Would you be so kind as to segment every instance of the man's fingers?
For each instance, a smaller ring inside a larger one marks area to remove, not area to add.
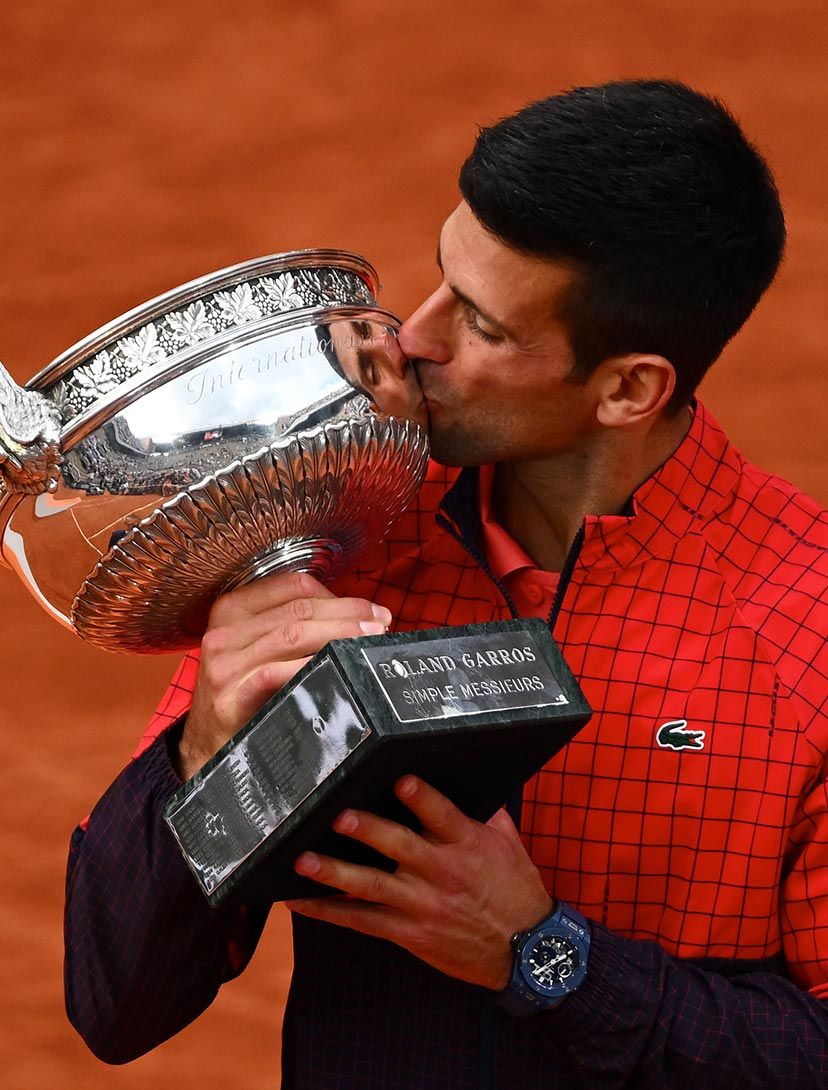
[[[330,640],[370,634],[380,634],[386,629],[384,622],[373,617],[360,620],[351,616],[337,620],[328,619],[301,621],[290,621],[280,624],[257,640],[240,655],[242,668],[251,670],[268,661],[286,661],[315,654]]]
[[[303,597],[284,601],[252,613],[233,607],[235,611],[227,610],[223,613],[214,608],[202,648],[206,655],[240,651],[254,646],[257,642],[276,633],[283,628],[291,629],[313,620],[351,620],[379,623],[370,631],[381,632],[391,624],[392,616],[388,609],[364,599],[332,597],[326,598]],[[258,656],[262,659],[273,652],[269,646]],[[361,629],[352,634],[363,634]]]
[[[368,903],[401,908],[410,900],[406,889],[401,882],[392,875],[380,870],[305,851],[295,861],[294,868],[297,873],[343,892],[352,897]]]
[[[259,613],[297,599],[315,598],[328,599],[336,596],[322,584],[307,573],[298,572],[278,574],[264,577],[218,598],[211,612],[211,626],[231,624],[243,615]]]
[[[398,932],[399,926],[397,913],[383,906],[371,904],[348,898],[322,897],[318,898],[287,901],[286,906],[290,910],[309,917],[327,922],[382,939],[399,942]]]
[[[500,808],[489,820],[486,824],[510,839],[519,841],[520,837],[519,833],[512,819],[505,808]]]
[[[400,800],[419,818],[425,832],[446,843],[457,843],[467,838],[476,824],[469,818],[445,796],[419,778],[409,774],[395,784],[395,792]]]
[[[349,837],[375,849],[387,857],[414,870],[422,870],[428,865],[431,846],[420,836],[407,827],[371,813],[349,809],[342,812],[333,823],[333,828],[336,832]]]
[[[362,635],[386,631],[391,622],[390,611],[363,598],[333,598],[299,598],[256,614],[240,615],[225,626],[213,621],[202,642],[202,654],[206,657],[239,653],[246,654],[242,664],[245,669],[252,669],[257,663],[279,654],[282,646],[288,651],[302,643],[301,629],[311,621],[330,622],[353,621],[355,627],[338,635]],[[325,638],[319,645],[329,642]]]
[[[307,622],[313,620],[327,620],[334,621],[351,619],[357,621],[378,621],[383,629],[391,624],[392,616],[390,611],[365,599],[332,597],[331,599],[317,599],[311,598],[297,599],[251,616],[243,632],[239,629],[239,638],[244,638],[246,642],[238,646],[249,646],[276,630],[282,625]]]

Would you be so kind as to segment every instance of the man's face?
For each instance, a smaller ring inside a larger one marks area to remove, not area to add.
[[[518,253],[488,233],[463,201],[444,223],[438,247],[438,260],[444,279],[438,288],[402,326],[399,342],[406,356],[413,360],[429,410],[433,456],[440,462],[457,465],[540,458],[566,450],[577,450],[595,426],[594,406],[588,387],[568,379],[573,360],[566,331],[556,317],[559,299],[572,280],[573,273],[550,261]]]

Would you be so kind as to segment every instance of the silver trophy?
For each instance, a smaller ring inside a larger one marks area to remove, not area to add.
[[[379,541],[415,496],[428,465],[427,415],[416,375],[397,344],[398,318],[376,305],[377,274],[363,258],[337,250],[307,250],[253,260],[184,285],[120,317],[69,349],[20,389],[0,365],[0,543],[3,558],[50,614],[83,638],[111,651],[174,651],[198,644],[217,596],[271,573],[304,570],[328,583]],[[321,888],[293,874],[292,862],[305,847],[365,859],[353,841],[331,842],[330,821],[345,805],[360,806],[406,821],[413,820],[393,796],[392,782],[405,771],[419,773],[483,821],[585,723],[590,711],[542,622],[510,621],[331,642],[169,800],[165,820],[209,902],[276,900]]]
[[[360,256],[336,250],[307,250],[253,260],[193,281],[128,312],[66,351],[20,389],[0,364],[0,538],[2,557],[49,613],[83,638],[112,651],[167,652],[194,646],[204,632],[210,607],[218,595],[273,571],[306,570],[327,581],[355,563],[364,549],[380,540],[415,495],[427,466],[428,448],[423,400],[416,377],[397,346],[398,318],[376,306],[376,271]]]

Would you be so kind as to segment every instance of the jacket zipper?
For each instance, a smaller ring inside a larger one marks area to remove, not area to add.
[[[479,1045],[478,1090],[493,1090],[496,1027],[494,1003],[488,994],[484,994],[481,1003],[479,1029]],[[585,535],[585,523],[582,522],[565,559],[547,623],[551,635],[558,617],[566,590],[582,547]],[[519,618],[519,611],[505,587],[495,575],[481,553],[466,541],[451,521],[439,511],[436,520],[478,564],[502,595],[514,619]],[[518,797],[507,805],[507,810],[519,829],[520,826],[520,810],[522,799]]]
[[[557,621],[565,593],[570,581],[585,538],[585,521],[582,522],[564,561],[555,595],[547,622],[548,627],[551,634]]]
[[[440,512],[436,516],[436,523],[447,531],[474,560],[489,578],[502,595],[509,609],[513,619],[518,619],[519,612],[514,602],[505,587],[494,574],[485,559],[472,545],[467,542],[449,519]]]
[[[565,593],[570,581],[585,538],[585,522],[582,522],[568,551],[564,562],[547,622],[551,634],[560,612]],[[466,541],[451,521],[439,511],[436,516],[436,522],[451,535],[466,552],[473,558],[499,591],[507,604],[513,619],[519,619],[519,611],[505,587],[494,574],[486,561],[476,548]]]

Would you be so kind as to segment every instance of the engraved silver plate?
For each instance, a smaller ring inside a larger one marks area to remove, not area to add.
[[[180,802],[167,813],[166,820],[199,883],[208,895],[228,879],[355,750],[372,733],[329,659],[322,659],[288,692],[284,693],[275,709],[258,722],[202,775],[198,775]]]

